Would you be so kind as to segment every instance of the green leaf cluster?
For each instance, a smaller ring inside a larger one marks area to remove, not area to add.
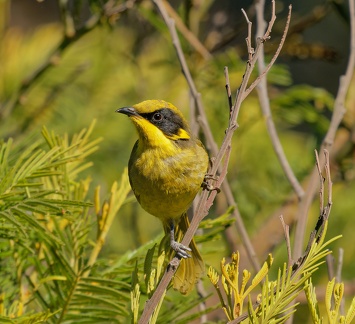
[[[254,277],[250,284],[251,273],[245,269],[240,274],[239,263],[239,252],[232,255],[231,262],[226,264],[223,258],[221,262],[221,276],[211,266],[208,273],[208,277],[215,288],[221,302],[221,305],[229,321],[240,319],[238,322],[253,323],[284,323],[296,310],[297,303],[294,302],[298,294],[303,290],[313,274],[324,261],[325,256],[332,252],[326,247],[339,237],[336,237],[324,243],[327,224],[326,222],[324,231],[319,240],[313,240],[309,251],[304,259],[300,259],[299,262],[289,266],[285,263],[282,269],[280,267],[276,280],[271,280],[269,276],[269,272],[273,260],[270,254],[258,273]],[[258,294],[256,300],[252,300],[251,293],[255,293],[259,284],[261,284],[261,290]],[[247,310],[248,314],[245,313],[244,304],[247,299]]]
[[[120,184],[114,183],[108,200],[100,207],[99,190],[95,193],[95,205],[88,197],[90,177],[82,178],[81,173],[92,165],[85,159],[97,149],[99,140],[90,140],[94,123],[88,129],[81,131],[70,139],[67,135],[59,136],[43,128],[41,139],[35,140],[30,144],[25,141],[15,145],[11,139],[3,142],[0,148],[0,258],[1,271],[0,282],[1,290],[0,313],[2,322],[17,323],[93,323],[120,322],[128,316],[129,288],[124,271],[114,277],[110,272],[105,275],[100,274],[100,262],[96,262],[113,218],[125,199],[130,189],[126,172],[124,173]],[[94,204],[98,225],[96,240],[92,241],[93,219],[93,209]]]

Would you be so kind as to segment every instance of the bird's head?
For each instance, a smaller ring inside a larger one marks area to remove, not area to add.
[[[126,114],[132,121],[136,127],[140,138],[146,145],[155,146],[161,146],[165,143],[171,145],[171,141],[184,140],[190,140],[189,127],[180,110],[170,103],[162,100],[147,100],[130,107],[124,107],[117,110],[115,112]]]

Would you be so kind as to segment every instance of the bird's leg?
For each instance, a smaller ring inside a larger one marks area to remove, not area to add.
[[[172,249],[176,252],[179,257],[186,259],[191,257],[191,255],[186,252],[188,251],[192,251],[190,248],[176,241],[175,240],[175,227],[174,220],[170,220],[169,222],[170,228],[170,245]]]

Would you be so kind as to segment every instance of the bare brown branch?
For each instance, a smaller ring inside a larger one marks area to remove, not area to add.
[[[252,23],[249,19],[244,9],[241,9],[242,12],[245,17],[248,27],[248,31],[246,39],[245,39],[247,47],[248,57],[248,63],[250,63],[252,59],[254,53],[254,49],[252,46],[252,40],[251,42],[252,36],[251,38],[252,32]]]
[[[165,7],[168,14],[175,22],[177,29],[182,33],[184,37],[199,54],[206,60],[208,60],[212,58],[212,56],[206,48],[192,32],[188,29],[179,16],[169,3],[168,1],[163,1]]]
[[[280,141],[275,125],[273,121],[267,87],[267,82],[266,78],[262,78],[257,87],[257,91],[262,112],[264,117],[271,142],[274,150],[281,166],[287,178],[300,200],[304,193],[304,192],[302,187],[296,177],[287,159]],[[269,30],[265,30],[267,25],[264,19],[264,9],[265,1],[261,0],[256,5],[257,29],[256,36],[257,34],[257,39],[262,39],[271,33]],[[258,61],[258,69],[259,73],[266,70],[264,54],[263,48],[260,52],[260,57]],[[275,2],[272,2],[273,8],[272,12],[274,13]],[[288,28],[290,17],[290,11],[289,13],[287,26]],[[272,18],[273,22],[277,15],[273,14]],[[286,36],[285,32],[287,28],[285,29],[283,37]],[[268,28],[270,28],[270,24],[269,22]]]
[[[280,215],[280,219],[283,227],[285,239],[287,251],[288,259],[288,267],[290,267],[293,262],[292,258],[291,247],[289,231],[289,226],[286,224],[282,215]]]
[[[267,66],[259,76],[249,87],[245,92],[243,96],[243,101],[246,96],[248,96],[251,91],[258,85],[262,77],[264,77],[272,67],[280,53],[284,43],[286,39],[286,37],[290,22],[291,19],[292,5],[289,6],[289,11],[284,31],[278,47],[273,57]],[[269,37],[269,35],[265,34],[262,38],[258,38],[261,39],[266,40],[265,36]]]

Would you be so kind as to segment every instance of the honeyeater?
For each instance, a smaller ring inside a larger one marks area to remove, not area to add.
[[[188,125],[180,110],[170,103],[162,100],[147,100],[133,106],[121,108],[115,111],[128,116],[138,131],[138,139],[133,148],[129,161],[129,180],[134,193],[142,208],[152,215],[158,217],[163,224],[165,232],[170,234],[170,246],[183,259],[175,274],[172,286],[183,294],[187,294],[193,289],[196,282],[204,272],[204,264],[194,241],[187,247],[177,241],[175,235],[179,232],[186,233],[189,223],[186,213],[202,184],[208,167],[208,156],[205,149],[200,141],[191,135]]]

